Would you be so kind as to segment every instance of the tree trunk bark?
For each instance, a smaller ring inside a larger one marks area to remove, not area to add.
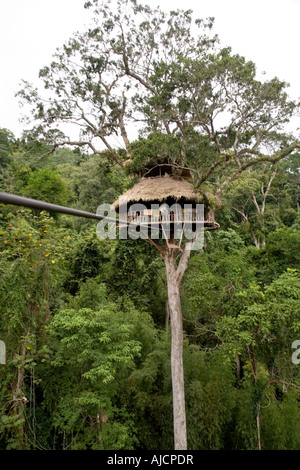
[[[25,397],[23,392],[24,378],[25,367],[24,367],[26,355],[26,348],[24,343],[21,352],[22,361],[18,369],[18,371],[16,387],[14,392],[12,402],[16,403],[16,409],[15,407],[17,417],[20,422],[17,429],[19,439],[19,443],[17,449],[20,450],[25,450],[25,442],[24,419],[24,406],[27,401],[26,397]],[[29,330],[28,332],[25,338],[29,337]]]
[[[261,427],[260,410],[260,406],[258,403],[257,408],[257,414],[256,418],[257,424],[257,449],[260,450],[261,450]]]
[[[175,450],[187,450],[186,414],[185,407],[184,379],[183,358],[183,333],[182,316],[180,294],[180,283],[183,273],[176,270],[174,252],[171,248],[165,251],[164,259],[166,268],[168,295],[168,305],[171,322],[171,366],[172,380],[173,402],[174,443]]]

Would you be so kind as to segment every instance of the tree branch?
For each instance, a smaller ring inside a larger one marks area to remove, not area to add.
[[[265,192],[262,185],[262,193],[263,199],[262,204],[261,213],[264,214],[266,202],[266,199],[268,195],[273,181],[277,173],[277,167],[272,174],[269,181]]]
[[[176,270],[176,274],[179,285],[187,268],[189,259],[191,254],[190,242],[186,242],[185,247],[180,259],[178,266]]]
[[[240,166],[240,167],[236,172],[231,175],[221,184],[217,190],[217,194],[220,195],[225,187],[232,181],[237,178],[240,174],[248,168],[256,164],[264,162],[269,162],[273,164],[276,163],[290,154],[296,149],[300,148],[300,142],[295,142],[285,149],[280,151],[274,157],[268,156],[262,156],[249,161]]]
[[[293,387],[299,390],[300,390],[300,386],[297,385],[292,383],[281,380],[272,380],[268,382],[267,385],[268,386],[276,384],[280,384]]]
[[[130,159],[132,154],[131,149],[130,141],[129,141],[124,122],[124,118],[126,105],[126,98],[123,91],[122,96],[123,97],[122,110],[120,111],[119,120],[119,124],[121,135],[123,139],[126,148],[127,158]]]

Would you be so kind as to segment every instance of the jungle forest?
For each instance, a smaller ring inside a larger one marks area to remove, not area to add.
[[[117,236],[103,238],[97,237],[96,220],[33,208],[0,203],[0,339],[6,350],[0,368],[0,450],[300,450],[300,139],[288,126],[293,117],[299,115],[299,103],[289,97],[287,83],[277,78],[260,81],[254,63],[222,46],[214,30],[214,18],[197,19],[191,10],[164,11],[141,5],[135,0],[88,1],[83,6],[93,14],[93,23],[84,33],[77,33],[53,54],[53,61],[39,71],[40,88],[24,80],[17,94],[24,111],[24,133],[18,138],[7,128],[0,129],[0,191],[95,214],[101,204],[113,205],[122,194],[137,194],[139,185],[151,180],[154,201],[167,202],[160,180],[169,181],[175,192],[190,187],[212,222],[204,227],[204,244],[193,251],[188,240],[155,240]]]

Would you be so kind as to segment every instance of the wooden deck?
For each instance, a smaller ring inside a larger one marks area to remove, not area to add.
[[[133,219],[135,220],[128,220],[128,225],[123,224],[119,224],[120,229],[121,228],[126,227],[130,224],[132,224],[132,226],[137,226],[148,227],[146,226],[155,227],[160,227],[176,225],[184,227],[187,226],[203,225],[205,227],[212,227],[219,228],[219,223],[218,225],[215,221],[203,220],[198,220],[178,221],[180,220],[174,221],[161,221],[163,220],[155,221],[140,221],[137,219]]]

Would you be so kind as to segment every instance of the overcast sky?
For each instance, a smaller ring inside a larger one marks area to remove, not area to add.
[[[268,78],[276,76],[290,83],[290,95],[294,98],[300,97],[299,27],[300,13],[300,0],[160,0],[140,0],[141,3],[153,6],[159,5],[165,10],[181,8],[193,10],[197,17],[215,16],[215,31],[219,36],[223,45],[232,47],[234,53],[238,53],[255,62],[259,72],[265,71]],[[52,54],[77,30],[82,30],[88,22],[90,13],[82,8],[86,0],[0,0],[0,58],[1,62],[0,95],[0,126],[11,130],[16,136],[20,136],[23,128],[19,122],[20,112],[17,99],[14,95],[20,87],[21,78],[31,82],[37,82],[38,70],[50,62]]]

